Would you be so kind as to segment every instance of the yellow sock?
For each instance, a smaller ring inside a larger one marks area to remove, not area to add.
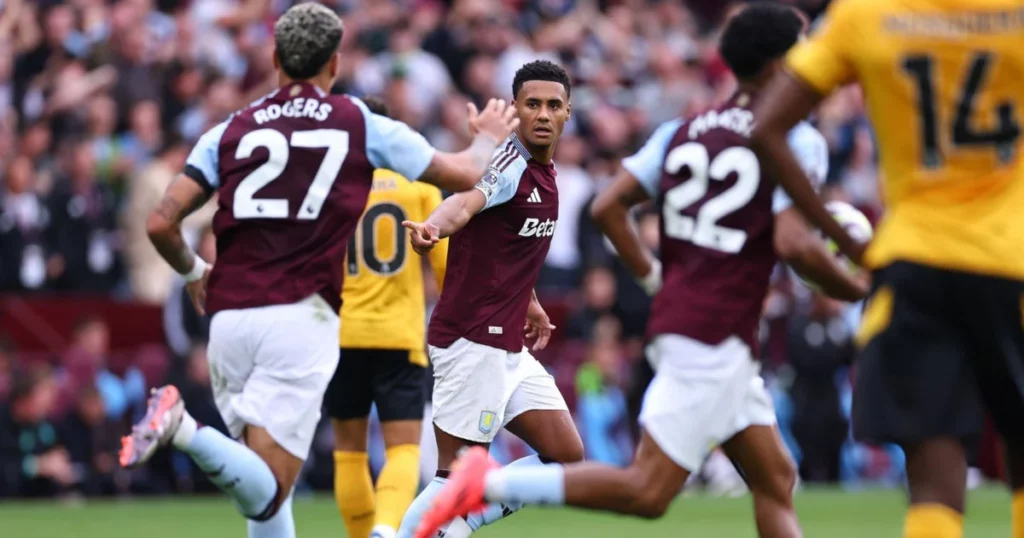
[[[344,522],[349,538],[368,538],[374,525],[375,511],[375,502],[373,486],[368,463],[368,455],[364,452],[335,452],[334,453],[335,465],[335,494],[336,502]]]
[[[1013,495],[1011,509],[1012,538],[1024,538],[1024,490],[1016,490]]]
[[[419,482],[419,446],[410,444],[394,446],[386,450],[387,461],[379,476],[376,489],[377,493],[378,505],[376,520],[376,525],[385,525],[393,529],[398,529],[406,511],[416,496]]]
[[[910,506],[906,516],[904,530],[904,538],[963,538],[963,519],[961,514],[950,508],[940,504],[916,504]]]

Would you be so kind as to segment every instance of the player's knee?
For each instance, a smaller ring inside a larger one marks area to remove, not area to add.
[[[279,482],[277,491],[264,510],[257,514],[253,515],[245,515],[246,518],[253,521],[262,522],[268,521],[276,515],[283,505],[287,497],[290,490],[280,487],[280,482]]]
[[[634,467],[628,470],[630,476],[628,489],[629,501],[629,511],[632,515],[648,519],[656,519],[663,516],[678,492],[668,489],[664,481],[659,479],[658,474]]]
[[[667,495],[661,491],[648,489],[638,493],[632,505],[634,515],[648,519],[657,519],[663,516],[674,498],[674,495]]]
[[[571,441],[567,439],[563,442],[560,442],[554,450],[548,450],[541,454],[542,459],[546,462],[551,462],[565,464],[580,462],[585,459],[585,450],[582,441],[577,435],[576,438]]]
[[[769,499],[780,504],[790,504],[798,481],[798,470],[792,461],[786,458],[773,466],[765,475],[766,480],[761,483],[750,483],[752,493],[760,497]]]

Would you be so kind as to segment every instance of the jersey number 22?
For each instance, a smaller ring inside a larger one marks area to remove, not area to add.
[[[731,147],[722,151],[711,161],[706,146],[696,142],[689,142],[671,149],[666,158],[664,168],[667,174],[676,175],[685,167],[689,168],[691,178],[667,191],[664,199],[662,219],[666,235],[674,239],[691,242],[695,245],[731,254],[739,253],[748,238],[745,231],[718,225],[718,221],[748,204],[756,194],[760,180],[760,168],[755,154],[747,148],[739,146]],[[698,209],[695,218],[680,213],[705,198],[709,187],[709,180],[723,181],[732,173],[737,173],[737,180],[731,187],[704,202]]]

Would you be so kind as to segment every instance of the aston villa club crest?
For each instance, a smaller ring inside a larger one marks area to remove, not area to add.
[[[496,416],[495,413],[488,411],[483,411],[480,415],[479,424],[478,426],[480,431],[485,434],[489,434],[493,430]]]

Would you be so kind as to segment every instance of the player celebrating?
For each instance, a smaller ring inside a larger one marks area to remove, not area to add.
[[[563,504],[653,518],[660,517],[715,446],[719,445],[744,471],[752,492],[760,537],[795,537],[801,534],[791,499],[797,474],[775,427],[775,412],[751,351],[777,248],[783,257],[834,294],[847,299],[861,298],[866,290],[841,269],[822,243],[780,195],[773,200],[774,181],[761,175],[759,162],[746,146],[753,120],[749,107],[803,30],[803,20],[793,9],[772,4],[755,4],[735,14],[722,34],[720,52],[739,82],[738,92],[718,108],[685,121],[675,120],[660,127],[638,153],[625,160],[618,180],[594,202],[594,215],[630,270],[655,297],[648,329],[651,342],[648,355],[657,373],[646,394],[640,418],[644,429],[634,462],[626,470],[590,463],[532,469],[494,469],[486,451],[471,450],[460,460],[446,490],[441,493],[416,536],[429,537],[437,524],[456,514],[477,510],[485,501]],[[660,247],[662,262],[653,261],[628,221],[629,207],[654,197],[661,211]],[[788,134],[789,143],[801,154],[801,164],[816,177],[824,180],[828,156],[823,136],[804,123]]]
[[[453,195],[443,202],[424,223],[408,222],[404,224],[414,231],[411,241],[418,252],[426,252],[441,238],[451,236],[448,269],[441,298],[432,315],[428,332],[429,355],[434,368],[433,419],[439,456],[438,475],[418,497],[403,520],[399,537],[411,537],[422,515],[445,482],[458,451],[466,446],[487,446],[502,426],[525,441],[539,454],[515,461],[509,467],[528,467],[551,461],[570,462],[583,459],[582,441],[554,380],[524,347],[524,318],[528,329],[527,338],[536,338],[534,349],[544,348],[553,328],[532,291],[549,247],[558,216],[558,196],[552,159],[556,143],[570,115],[570,82],[566,71],[549,61],[536,61],[523,65],[515,74],[512,91],[520,126],[494,155],[488,172],[473,190]],[[489,506],[463,520],[456,512],[434,525],[434,530],[445,523],[445,538],[460,538],[519,509],[518,503]]]
[[[963,442],[980,433],[982,418],[978,391],[1005,442],[1009,480],[1013,492],[1013,537],[1024,536],[1024,338],[1021,307],[1024,284],[1024,162],[1021,158],[1021,74],[1024,70],[1024,52],[1020,47],[1024,26],[1020,0],[901,0],[833,0],[821,32],[789,53],[788,68],[767,90],[756,111],[755,148],[779,175],[796,204],[854,260],[862,260],[873,273],[873,289],[856,343],[861,346],[852,415],[855,436],[861,441],[898,443],[906,453],[910,505],[903,528],[905,537],[961,537],[966,468]],[[831,220],[807,185],[787,148],[775,139],[837,87],[856,81],[862,85],[878,139],[888,212],[866,252]]]
[[[348,246],[341,316],[341,357],[324,399],[335,435],[335,495],[349,537],[393,537],[408,506],[415,496],[419,482],[419,442],[426,399],[425,310],[422,267],[419,258],[409,253],[407,234],[401,223],[407,219],[422,220],[441,203],[441,191],[423,182],[411,182],[391,170],[376,170],[366,210]],[[368,418],[374,402],[381,422],[387,460],[380,474],[375,492],[369,471],[367,451]],[[448,242],[443,240],[430,254],[430,262],[439,286],[443,282]],[[389,116],[383,102],[369,98],[363,100],[372,113]]]
[[[177,389],[171,385],[155,389],[144,418],[123,441],[120,463],[131,468],[148,460],[158,447],[169,444],[189,454],[210,479],[232,497],[240,513],[249,519],[249,536],[259,538],[294,537],[290,492],[312,442],[323,395],[338,362],[338,312],[346,246],[365,206],[375,168],[385,168],[455,190],[472,188],[497,146],[515,127],[514,111],[495,101],[474,121],[479,132],[470,149],[458,154],[436,153],[423,138],[403,124],[370,113],[360,101],[343,95],[328,95],[340,68],[341,21],[331,10],[311,2],[292,7],[274,24],[275,62],[281,87],[204,134],[189,156],[184,173],[170,185],[159,207],[150,215],[147,227],[156,249],[188,281],[188,290],[199,312],[213,314],[209,347],[212,389],[220,412],[236,442],[209,427],[200,427],[186,411]],[[218,249],[216,266],[211,268],[182,241],[180,221],[216,191],[220,203],[213,223]]]

